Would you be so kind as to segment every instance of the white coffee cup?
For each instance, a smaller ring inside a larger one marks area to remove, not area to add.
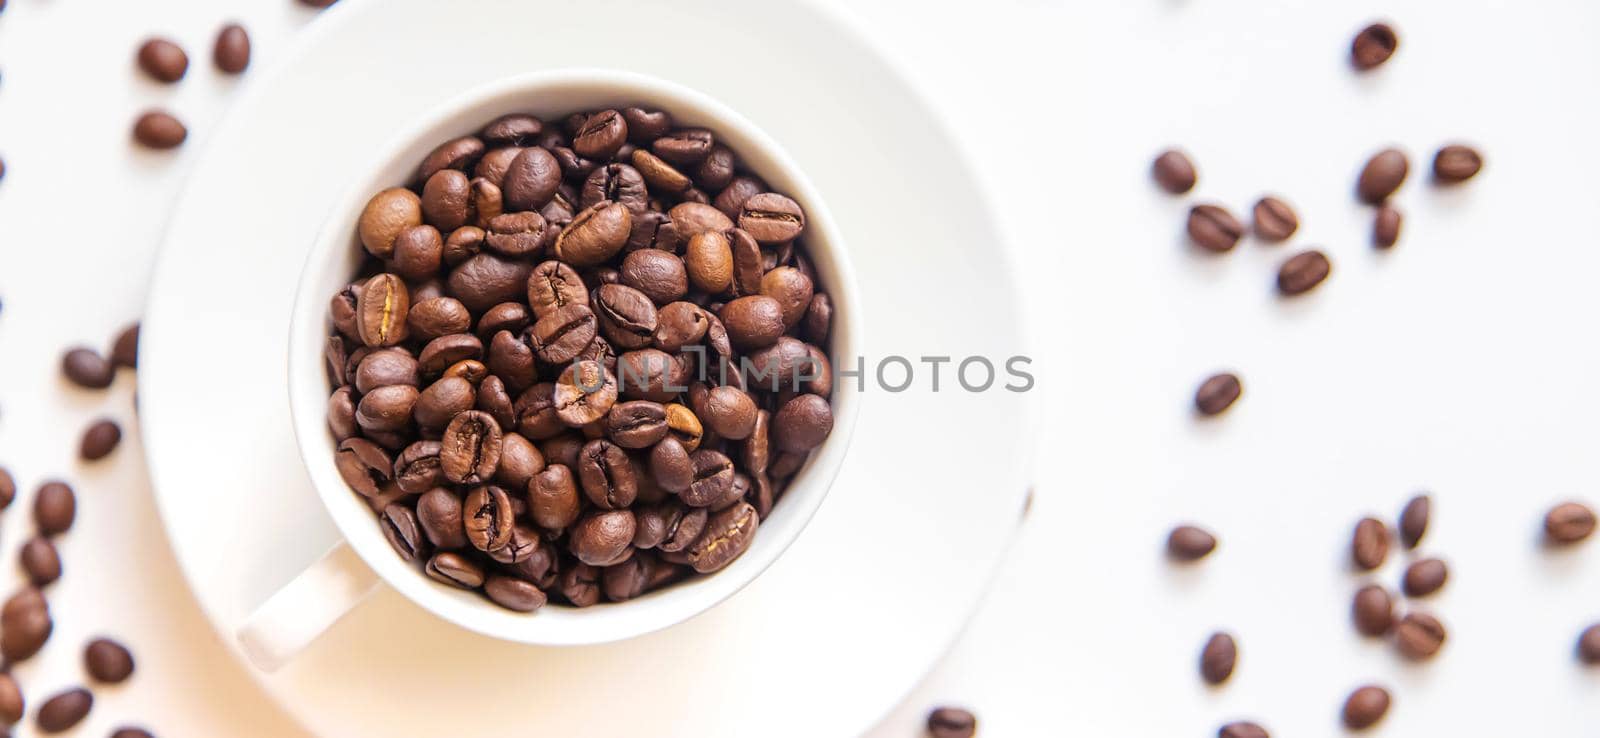
[[[444,140],[474,132],[491,119],[510,113],[531,113],[556,125],[571,111],[638,106],[669,111],[676,125],[708,128],[736,153],[745,167],[800,203],[807,214],[806,244],[820,281],[834,302],[830,355],[841,358],[858,356],[861,337],[860,299],[845,244],[826,206],[808,179],[778,145],[744,117],[705,95],[673,83],[638,74],[603,70],[565,70],[530,74],[490,84],[442,106],[437,113],[393,140],[359,173],[333,209],[311,249],[300,280],[289,337],[289,401],[298,444],[311,481],[344,538],[332,551],[268,599],[237,634],[246,653],[263,670],[277,669],[368,596],[382,581],[435,615],[471,631],[517,643],[558,646],[605,643],[631,638],[675,625],[708,610],[757,578],[797,539],[827,495],[849,445],[858,408],[858,391],[852,382],[835,382],[832,434],[799,471],[745,553],[724,569],[626,602],[577,609],[553,604],[529,615],[504,610],[479,594],[433,582],[415,564],[402,561],[389,545],[367,503],[345,484],[334,464],[335,445],[325,422],[330,391],[322,354],[330,328],[329,299],[353,277],[364,254],[356,237],[356,224],[367,199],[381,189],[406,183],[425,154]]]

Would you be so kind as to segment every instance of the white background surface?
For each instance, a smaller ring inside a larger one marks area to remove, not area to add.
[[[1538,545],[1539,516],[1552,501],[1595,494],[1596,353],[1587,331],[1600,299],[1589,286],[1600,261],[1587,230],[1600,196],[1596,148],[1600,8],[1585,2],[1232,3],[1168,0],[1091,3],[1005,0],[977,5],[868,1],[849,5],[918,76],[970,142],[1020,241],[1046,418],[1034,512],[993,595],[949,658],[872,738],[914,735],[923,711],[937,701],[973,705],[987,735],[1210,735],[1223,720],[1254,715],[1280,735],[1337,735],[1337,709],[1348,689],[1367,680],[1391,685],[1397,703],[1381,735],[1583,734],[1600,716],[1600,673],[1579,669],[1570,653],[1578,630],[1600,616],[1600,549],[1551,554]],[[8,167],[0,199],[0,456],[29,496],[40,478],[64,475],[82,494],[78,527],[61,542],[68,578],[51,592],[58,630],[45,654],[18,670],[33,699],[82,679],[77,648],[91,633],[112,632],[135,646],[141,671],[127,686],[105,690],[80,735],[100,735],[124,721],[144,721],[160,735],[296,735],[222,651],[179,580],[154,515],[136,439],[91,468],[72,460],[80,427],[102,413],[132,424],[131,376],[106,395],[73,390],[56,379],[58,353],[70,343],[104,344],[138,310],[167,204],[234,84],[209,69],[211,34],[228,17],[249,25],[263,66],[315,15],[284,0],[156,1],[12,0],[0,21],[0,153]],[[1366,512],[1390,516],[1413,490],[1433,491],[1438,514],[1424,549],[1452,562],[1451,584],[1426,605],[1450,626],[1452,640],[1436,662],[1409,667],[1350,630],[1347,600],[1360,581],[1343,563],[1350,525]],[[1301,211],[1300,243],[1322,244],[1335,261],[1334,277],[1313,296],[1283,304],[1269,286],[1286,249],[1248,242],[1221,259],[1197,254],[1180,238],[1186,202],[1159,194],[1145,176],[1150,156],[1171,142],[1187,146],[1203,169],[1198,195],[1243,210],[1263,191],[1281,192]],[[1483,146],[1487,171],[1464,190],[1442,194],[1416,175],[1399,197],[1407,230],[1393,254],[1368,248],[1369,213],[1349,194],[1356,171],[1371,150],[1396,142],[1422,167],[1437,144],[1461,138]],[[179,111],[196,135],[178,155],[136,153],[125,141],[133,114],[158,103]],[[1349,35],[1380,12],[1402,30],[1401,53],[1380,73],[1358,78],[1345,64]],[[159,30],[191,51],[191,76],[174,89],[143,82],[130,61],[140,38]],[[1186,410],[1195,383],[1220,366],[1241,371],[1247,395],[1222,423],[1195,423]],[[1221,532],[1224,547],[1201,568],[1175,571],[1159,554],[1166,528],[1186,518]],[[1241,668],[1226,689],[1206,690],[1194,674],[1198,647],[1219,626],[1241,639]],[[19,506],[0,531],[8,556],[32,526]],[[227,433],[227,398],[217,398],[217,425],[196,432]]]

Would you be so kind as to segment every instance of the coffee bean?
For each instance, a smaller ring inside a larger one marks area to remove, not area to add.
[[[754,431],[758,410],[755,401],[746,392],[730,386],[719,386],[711,389],[707,397],[704,419],[707,424],[722,438],[732,441],[744,441]],[[782,433],[788,443],[810,443],[809,435],[820,433],[824,438],[832,425],[831,410],[824,399],[816,398],[822,406],[809,401],[785,417],[781,409],[779,415],[791,426]],[[822,427],[824,420],[819,417],[823,412],[823,408],[827,408],[826,429]],[[814,394],[801,397],[816,397]]]
[[[486,245],[492,250],[507,257],[525,257],[534,256],[541,252],[547,237],[546,232],[547,224],[538,212],[519,212],[498,215],[487,221]]]
[[[668,133],[652,142],[650,148],[652,152],[664,159],[675,164],[685,165],[696,164],[708,156],[715,142],[713,134],[709,131],[702,129],[681,129]]]
[[[583,210],[608,201],[622,205],[634,216],[641,216],[649,210],[650,196],[645,178],[639,170],[626,164],[611,164],[593,169],[585,178],[579,196],[578,207]],[[630,221],[628,237],[632,238],[632,226]]]
[[[0,466],[0,512],[9,507],[14,500],[16,495],[16,486],[14,478],[8,469]]]
[[[370,346],[395,346],[407,337],[406,317],[410,307],[410,298],[408,289],[401,277],[391,274],[379,274],[368,280],[357,303],[357,332],[364,344]]]
[[[489,145],[500,147],[512,146],[523,147],[533,144],[544,128],[543,123],[539,118],[524,114],[508,114],[496,119],[488,124],[479,132],[478,137]]]
[[[527,288],[527,300],[534,314],[541,318],[569,305],[589,305],[588,292],[581,278],[570,266],[555,260],[549,260],[538,265],[528,279]]]
[[[0,654],[6,661],[14,663],[26,660],[36,654],[48,640],[53,630],[53,623],[46,600],[38,588],[29,587],[20,591],[7,600],[0,612]]]
[[[1481,153],[1468,146],[1454,144],[1445,146],[1438,150],[1433,161],[1433,169],[1435,180],[1442,184],[1459,184],[1472,178],[1480,172],[1483,164]]]
[[[1392,248],[1397,242],[1402,228],[1403,216],[1399,210],[1388,204],[1383,204],[1377,209],[1374,220],[1373,233],[1373,242],[1376,247],[1382,249]]]
[[[463,501],[454,493],[442,487],[429,490],[418,499],[416,510],[418,522],[431,544],[440,550],[451,550],[465,548],[469,543],[466,534]]]
[[[183,78],[187,70],[189,62],[186,52],[177,44],[164,38],[155,38],[145,41],[140,47],[137,54],[137,61],[140,68],[153,79],[166,83],[175,83]]]
[[[113,343],[110,359],[115,366],[133,368],[137,367],[138,340],[140,329],[140,324],[136,322],[126,327],[118,334]]]
[[[621,564],[605,568],[602,572],[602,589],[607,600],[613,602],[622,602],[635,598],[645,592],[655,574],[657,559],[652,555],[639,552]]]
[[[814,285],[812,280],[798,268],[785,266],[772,269],[762,276],[760,282],[760,294],[777,300],[782,310],[783,320],[786,329],[792,329],[799,325],[810,308],[814,295]]]
[[[335,391],[330,397],[328,405],[328,426],[336,441],[342,442],[356,435],[360,430],[355,416],[356,407],[351,386],[344,386]]]
[[[221,71],[230,74],[240,74],[249,66],[251,52],[251,45],[248,33],[241,25],[231,23],[224,26],[220,31],[215,42],[213,53],[214,62]]]
[[[155,738],[150,732],[142,728],[125,726],[117,729],[113,732],[111,738]]]
[[[1395,627],[1396,648],[1402,656],[1412,660],[1423,660],[1433,657],[1442,647],[1447,637],[1444,626],[1434,617],[1421,613],[1407,613]]]
[[[773,416],[773,440],[781,450],[789,452],[805,452],[820,446],[831,432],[833,425],[833,416],[828,401],[814,394],[802,394],[788,401]]]
[[[467,259],[454,267],[448,278],[448,287],[450,295],[461,301],[469,310],[480,312],[500,303],[515,299],[524,294],[533,266],[525,261],[509,260],[491,253],[482,253]]]
[[[301,4],[320,9],[330,7],[339,0],[298,0]]]
[[[67,532],[73,524],[76,511],[76,503],[75,494],[70,486],[61,481],[48,481],[41,485],[36,493],[34,504],[34,519],[40,533],[46,536],[52,536]]]
[[[61,365],[63,374],[68,380],[81,387],[93,389],[102,389],[110,386],[115,376],[115,368],[113,364],[92,349],[80,347],[68,350],[63,356]]]
[[[188,133],[187,128],[176,117],[164,111],[152,110],[142,114],[136,119],[133,131],[133,136],[136,142],[149,148],[160,150],[168,150],[178,147],[186,140]]]
[[[1407,549],[1415,549],[1425,535],[1429,523],[1431,507],[1431,499],[1426,495],[1417,495],[1407,502],[1399,518],[1399,533],[1400,539]]]
[[[447,169],[456,169],[464,172],[471,170],[486,151],[486,146],[482,141],[474,136],[463,136],[444,142],[436,147],[425,156],[419,165],[414,178],[415,183],[419,185],[427,181],[439,171]]]
[[[1253,722],[1241,721],[1227,724],[1218,730],[1218,738],[1270,738],[1270,734],[1261,726]]]
[[[468,495],[463,506],[464,524],[468,540],[474,548],[486,552],[501,548],[508,543],[513,531],[515,516],[511,500],[504,489],[495,486],[486,485],[475,487]]]
[[[711,294],[719,294],[728,290],[732,283],[733,273],[733,259],[730,241],[721,231],[704,231],[691,237],[686,248],[684,260],[690,285],[696,289]]]
[[[587,497],[596,507],[606,510],[624,509],[632,505],[637,496],[638,484],[630,459],[622,448],[604,438],[589,441],[581,450],[577,470],[582,487]]]
[[[757,349],[772,345],[783,335],[786,329],[782,304],[774,298],[764,295],[752,295],[735,299],[723,307],[718,316],[726,328],[733,345],[741,350]]]
[[[930,712],[926,721],[927,732],[931,738],[972,738],[976,735],[977,721],[973,713],[965,709],[953,707],[938,707]]]
[[[559,364],[573,360],[593,341],[598,333],[598,320],[587,305],[573,303],[555,310],[539,318],[532,328],[530,334],[533,349],[539,359],[548,363]]]
[[[737,159],[732,150],[720,144],[714,144],[709,154],[694,168],[693,177],[700,187],[708,191],[718,191],[728,186],[732,181],[738,169]]]
[[[678,235],[684,239],[690,239],[699,234],[707,232],[725,233],[734,227],[734,223],[730,216],[725,214],[716,208],[705,204],[693,202],[683,202],[668,210],[668,215]]]
[[[616,403],[618,392],[617,380],[598,361],[576,361],[565,370],[554,387],[553,402],[556,415],[566,424],[573,427],[581,427],[600,420],[605,417]]]
[[[683,260],[668,252],[653,248],[644,248],[630,253],[625,257],[619,270],[621,283],[645,295],[656,304],[665,305],[681,298],[688,292],[688,276]]]
[[[1545,515],[1544,526],[1547,539],[1550,543],[1558,545],[1569,545],[1584,541],[1592,535],[1596,528],[1596,515],[1589,507],[1577,502],[1567,502],[1555,506]]]
[[[1217,546],[1217,540],[1211,533],[1192,525],[1181,525],[1174,528],[1169,534],[1167,541],[1167,551],[1172,558],[1179,561],[1197,561],[1211,554]]]
[[[1205,250],[1217,253],[1226,252],[1234,248],[1244,231],[1242,224],[1229,212],[1220,206],[1209,204],[1202,204],[1192,207],[1188,220],[1187,230],[1193,242]]]
[[[628,510],[595,511],[577,522],[570,535],[569,548],[579,561],[594,566],[607,566],[619,563],[631,549],[631,543],[636,532],[636,522],[634,514]]]
[[[22,546],[20,557],[21,565],[33,586],[42,587],[59,580],[62,574],[62,564],[56,547],[47,538],[32,538]]]
[[[600,580],[600,573],[592,566],[581,562],[563,572],[560,581],[562,597],[574,607],[587,607],[598,603],[601,595]]]
[[[96,682],[113,684],[123,682],[131,676],[135,669],[135,663],[131,652],[122,644],[107,638],[98,638],[89,642],[85,648],[84,657],[85,669]]]
[[[595,291],[593,309],[599,320],[599,325],[607,340],[615,347],[621,349],[639,349],[651,345],[657,324],[657,312],[651,298],[641,291],[622,284],[605,284]]]
[[[1207,378],[1196,391],[1194,402],[1195,407],[1202,415],[1209,416],[1219,415],[1233,405],[1242,394],[1242,385],[1240,379],[1232,373],[1220,373]]]
[[[14,677],[8,673],[0,673],[0,724],[8,726],[20,722],[25,713],[26,704],[21,690]]]
[[[745,201],[738,218],[739,228],[749,234],[762,244],[778,244],[791,241],[800,236],[805,226],[805,217],[802,208],[793,200],[783,195],[768,192],[756,195]]]
[[[1359,520],[1352,535],[1351,552],[1352,560],[1359,569],[1366,571],[1372,571],[1382,566],[1389,552],[1389,530],[1381,521],[1369,517]]]
[[[93,706],[93,696],[87,689],[73,688],[56,694],[45,701],[39,709],[36,718],[38,728],[44,733],[57,733],[69,730],[86,718]]]
[[[526,489],[533,477],[545,467],[545,461],[543,455],[531,441],[517,433],[510,432],[503,434],[501,460],[494,479],[514,492]]]
[[[747,176],[735,176],[726,187],[721,190],[713,201],[714,208],[729,218],[737,217],[745,202],[750,198],[767,190],[766,184],[758,179]]]
[[[573,138],[573,148],[579,154],[585,157],[597,159],[610,158],[627,139],[627,124],[621,113],[615,110],[603,110],[587,116],[580,128]]]
[[[1308,250],[1295,255],[1281,265],[1277,278],[1277,286],[1280,293],[1286,296],[1297,296],[1310,291],[1323,282],[1331,273],[1331,263],[1323,252],[1316,250]]]
[[[445,477],[450,481],[459,484],[481,484],[493,477],[500,460],[502,431],[494,419],[486,413],[479,411],[467,411],[456,415],[445,428],[441,441],[440,464]]]
[[[1357,193],[1364,202],[1375,205],[1381,205],[1404,183],[1409,171],[1408,159],[1402,151],[1390,148],[1374,154],[1364,167],[1358,179]]]
[[[498,575],[490,575],[484,585],[486,595],[495,603],[512,611],[525,613],[535,611],[544,606],[547,600],[546,595],[533,584],[516,578]]]
[[[509,330],[499,330],[491,340],[486,360],[486,368],[505,382],[509,390],[521,391],[535,383],[537,379],[537,363],[532,337],[526,330],[514,336]]]
[[[1255,205],[1252,212],[1255,233],[1261,239],[1273,242],[1280,242],[1288,239],[1295,233],[1299,225],[1298,217],[1291,206],[1283,200],[1274,196],[1267,196],[1260,199]]]
[[[1367,685],[1358,688],[1350,694],[1344,704],[1342,714],[1344,723],[1350,730],[1364,730],[1378,723],[1386,715],[1391,703],[1390,693],[1380,686]]]
[[[1200,671],[1203,678],[1208,684],[1219,685],[1227,681],[1234,671],[1237,659],[1237,647],[1234,639],[1230,634],[1218,632],[1212,635],[1203,648],[1200,661]]]
[[[558,463],[553,463],[537,474],[528,486],[531,516],[538,525],[548,530],[562,530],[573,524],[579,515],[581,504],[576,484],[569,467]]]
[[[81,458],[88,461],[98,460],[110,454],[117,446],[121,439],[121,429],[114,421],[107,419],[99,419],[91,424],[81,436],[79,453]]]
[[[1186,193],[1193,189],[1197,180],[1196,170],[1192,162],[1184,152],[1176,149],[1170,149],[1163,152],[1156,157],[1152,166],[1152,175],[1159,186],[1168,193],[1176,195]]]
[[[1402,580],[1402,589],[1408,597],[1422,597],[1435,593],[1443,587],[1448,578],[1448,567],[1442,560],[1432,558],[1415,561],[1407,567]]]
[[[403,561],[409,562],[427,556],[427,551],[425,535],[412,508],[399,504],[390,504],[385,508],[381,517],[382,529],[386,539]]]
[[[1366,585],[1357,591],[1352,604],[1352,617],[1358,632],[1364,635],[1374,637],[1384,635],[1394,626],[1394,601],[1390,593],[1379,585]]]
[[[1588,665],[1595,665],[1600,664],[1600,624],[1588,626],[1580,635],[1577,647],[1578,656],[1581,662]]]
[[[369,436],[373,433],[396,433],[406,430],[410,425],[415,404],[419,395],[417,388],[407,385],[391,385],[377,388],[362,397],[356,408],[356,419],[361,428],[368,432]]]
[[[428,562],[424,571],[429,577],[446,585],[470,590],[483,586],[486,576],[484,570],[470,559],[455,553],[443,552],[434,555]]]
[[[352,383],[358,392],[367,393],[382,387],[394,385],[418,386],[420,382],[419,375],[419,362],[404,348],[390,348],[371,352],[357,364]]]
[[[627,207],[619,203],[602,201],[576,214],[572,220],[557,236],[554,247],[556,256],[567,263],[582,267],[592,267],[606,262],[622,249],[631,233],[632,217]]]
[[[647,401],[628,401],[614,405],[605,418],[607,436],[619,446],[629,449],[648,449],[666,437],[668,431],[665,408],[661,404]]]
[[[1358,70],[1367,71],[1382,65],[1394,54],[1398,46],[1398,38],[1394,29],[1385,23],[1374,23],[1361,30],[1353,39],[1351,50],[1351,61]]]
[[[747,550],[759,527],[759,521],[755,509],[747,503],[740,503],[710,517],[704,534],[688,548],[688,562],[698,573],[705,574],[717,571],[731,563]]]

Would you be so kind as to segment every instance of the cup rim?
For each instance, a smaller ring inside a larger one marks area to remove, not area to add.
[[[774,564],[802,534],[830,491],[853,436],[862,393],[849,382],[834,382],[834,430],[796,475],[750,550],[723,570],[621,603],[606,603],[586,608],[548,606],[533,614],[506,611],[474,592],[449,588],[426,577],[414,563],[400,560],[382,536],[368,505],[337,474],[326,424],[327,386],[321,350],[330,329],[323,284],[344,249],[357,249],[354,224],[371,193],[406,179],[384,176],[384,171],[410,169],[425,151],[450,137],[471,132],[498,115],[534,109],[540,94],[608,95],[620,104],[646,104],[667,109],[681,122],[707,126],[730,144],[767,182],[802,203],[807,215],[808,249],[835,305],[830,341],[830,358],[860,356],[863,324],[858,284],[847,246],[835,220],[810,179],[777,142],[741,114],[707,94],[678,83],[634,72],[595,68],[571,68],[514,75],[476,87],[440,105],[377,148],[342,188],[308,251],[298,279],[289,331],[288,372],[289,408],[298,450],[320,501],[348,546],[389,586],[435,616],[481,635],[532,645],[590,645],[624,640],[667,628],[700,615],[736,594]]]

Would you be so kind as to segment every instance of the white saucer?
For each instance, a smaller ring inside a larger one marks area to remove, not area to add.
[[[286,64],[248,81],[176,206],[141,334],[140,407],[156,497],[180,564],[207,616],[228,642],[245,616],[337,540],[296,455],[286,403],[286,336],[297,271],[344,174],[420,112],[485,81],[541,68],[600,65],[649,73],[696,87],[741,111],[785,146],[825,195],[852,247],[864,290],[868,371],[885,355],[984,355],[998,364],[1026,350],[1002,233],[956,142],[909,83],[845,21],[809,4],[786,2],[552,3],[517,0],[345,0],[316,21]],[[289,712],[319,735],[476,736],[503,733],[562,736],[845,736],[863,733],[903,696],[944,651],[978,602],[1019,518],[1029,477],[1030,397],[996,388],[980,395],[962,391],[947,364],[935,395],[919,362],[920,380],[906,393],[867,387],[854,444],[827,502],[792,550],[748,589],[704,616],[652,636],[601,647],[544,649],[500,643],[438,621],[389,590],[375,596],[279,673],[258,680]]]

